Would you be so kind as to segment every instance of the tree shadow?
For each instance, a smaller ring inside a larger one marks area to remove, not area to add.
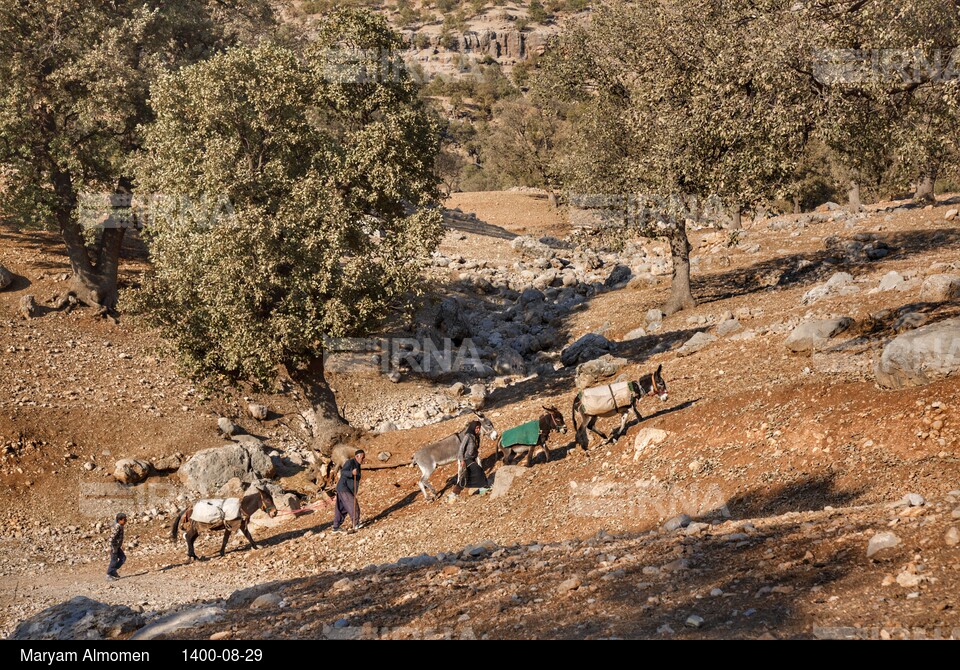
[[[771,633],[810,637],[805,600],[827,601],[818,593],[862,569],[862,556],[857,548],[824,542],[833,532],[824,516],[807,525],[804,516],[785,513],[821,510],[825,504],[849,504],[858,492],[837,490],[832,477],[806,478],[768,491],[757,490],[729,499],[726,504],[736,517],[757,519],[755,525],[732,522],[698,528],[696,533],[655,531],[612,535],[601,532],[570,547],[568,542],[540,543],[538,552],[550,550],[548,562],[519,545],[501,547],[473,557],[459,551],[437,557],[415,558],[344,573],[331,572],[271,584],[270,591],[280,592],[288,602],[287,617],[276,621],[269,634],[274,637],[358,637],[409,636],[575,639],[591,637],[660,638],[668,625],[680,637],[756,637]],[[876,519],[844,519],[844,533],[854,535],[874,528]],[[202,639],[232,622],[228,620],[195,628],[188,633]],[[573,574],[582,575],[582,587],[564,591],[559,585]],[[498,613],[473,623],[468,613],[475,608]],[[609,568],[596,570],[597,558],[612,555],[618,560]],[[683,627],[692,614],[704,619],[698,630]],[[771,559],[771,548],[781,548],[778,560]],[[340,582],[336,597],[328,597],[335,582]],[[253,623],[237,611],[238,623]],[[592,558],[576,547],[592,547]],[[519,567],[523,578],[512,578],[514,567]],[[754,514],[778,516],[760,520]],[[346,624],[340,633],[334,621]]]
[[[854,272],[882,268],[885,263],[904,260],[936,250],[960,249],[960,230],[952,229],[927,229],[888,233],[866,233],[870,238],[886,244],[892,250],[886,257],[873,261],[857,258],[847,258],[841,248],[828,248],[813,252],[792,254],[764,260],[744,268],[737,268],[726,272],[695,276],[692,280],[695,295],[701,304],[715,302],[769,290],[774,291],[810,285],[823,281],[835,272],[845,271]]]
[[[488,396],[486,407],[494,409],[506,407],[533,397],[552,396],[564,393],[575,394],[576,382],[576,366],[558,370],[546,375],[541,375],[513,385],[496,389]],[[632,340],[616,343],[610,352],[613,356],[625,358],[630,364],[641,365],[654,356],[669,351],[682,344],[699,332],[703,332],[707,328],[702,327],[654,334]],[[669,371],[665,370],[665,378],[669,388]],[[569,400],[572,404],[573,394]],[[560,409],[566,412],[565,408]]]
[[[488,223],[473,216],[469,216],[456,210],[443,209],[443,221],[444,227],[466,233],[507,240],[512,240],[519,236],[504,228]]]
[[[387,519],[393,514],[407,507],[415,502],[418,497],[422,497],[422,492],[418,489],[408,494],[388,507],[382,510],[375,516],[368,520],[364,520],[365,525],[371,524]],[[438,495],[442,495],[442,489]]]

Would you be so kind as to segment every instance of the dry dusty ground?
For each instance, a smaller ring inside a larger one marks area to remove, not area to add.
[[[552,458],[521,474],[505,497],[472,497],[452,505],[423,502],[409,467],[371,472],[364,483],[363,504],[370,525],[355,535],[331,536],[327,510],[254,530],[265,546],[193,565],[183,565],[183,547],[169,544],[169,514],[139,517],[151,504],[149,496],[121,501],[140,510],[130,524],[127,578],[114,584],[103,583],[106,514],[94,499],[117,458],[192,452],[219,444],[215,416],[229,414],[279,449],[297,440],[295,400],[283,394],[255,395],[240,388],[209,396],[180,377],[151,334],[126,319],[118,325],[93,319],[88,311],[51,312],[26,322],[16,316],[19,298],[30,292],[41,301],[61,287],[67,261],[53,236],[0,227],[0,261],[20,277],[0,298],[0,536],[0,629],[8,633],[17,620],[76,595],[141,607],[151,613],[224,598],[237,589],[275,580],[287,604],[268,618],[243,608],[189,635],[312,637],[336,635],[502,637],[717,636],[960,636],[960,547],[946,545],[945,534],[959,523],[960,455],[956,433],[960,391],[956,380],[902,392],[881,392],[872,381],[872,364],[890,333],[885,323],[861,338],[852,333],[813,357],[792,356],[782,344],[790,325],[805,317],[845,314],[861,320],[879,310],[910,306],[936,319],[957,312],[955,304],[918,304],[919,291],[868,293],[890,269],[919,276],[960,260],[960,236],[939,208],[872,215],[851,229],[838,222],[813,225],[797,234],[756,226],[734,247],[707,230],[693,236],[702,259],[696,285],[700,308],[668,318],[657,333],[620,345],[634,377],[663,363],[671,395],[667,404],[643,403],[645,424],[669,431],[667,442],[633,460],[634,425],[625,439],[582,455],[554,436]],[[468,257],[512,259],[509,234],[561,235],[563,222],[534,194],[459,194],[449,206],[476,213],[483,226],[452,231],[443,247]],[[620,341],[666,293],[666,283],[599,294],[567,320],[568,341],[592,331]],[[553,401],[566,411],[572,399],[573,375],[562,371],[547,379],[518,380],[493,392],[486,410],[501,429],[535,417],[540,405]],[[365,439],[368,452],[391,451],[390,465],[404,463],[418,446],[460,428],[459,421]],[[345,405],[398,401],[431,381],[394,383],[334,380]],[[838,264],[823,240],[873,233],[895,248],[883,261]],[[752,339],[721,338],[698,354],[680,358],[676,348],[727,310],[739,314]],[[801,295],[840,269],[861,280],[859,293],[802,306]],[[690,535],[657,530],[664,520],[686,511],[709,525]],[[893,530],[903,544],[869,561],[866,544],[878,530]],[[262,425],[242,417],[247,398],[265,402],[274,412]],[[448,552],[435,566],[392,567],[400,558]],[[130,246],[123,276],[132,283],[143,268],[142,250]],[[888,507],[909,492],[924,495],[929,504],[914,509]],[[286,488],[310,493],[312,488],[302,474],[284,481]],[[694,613],[705,621],[699,630],[683,626]],[[210,538],[199,550],[212,555],[216,541]],[[453,474],[447,468],[434,476],[435,483]],[[463,548],[486,543],[472,555]]]

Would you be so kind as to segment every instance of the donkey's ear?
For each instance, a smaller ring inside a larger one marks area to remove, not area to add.
[[[659,375],[661,374],[663,366],[664,365],[660,364],[657,369],[656,374]]]
[[[558,411],[556,407],[552,406],[542,406],[543,409],[549,412],[554,412]]]

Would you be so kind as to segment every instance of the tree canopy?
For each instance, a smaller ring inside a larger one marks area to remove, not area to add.
[[[124,229],[116,226],[85,235],[77,211],[84,195],[127,193],[132,189],[130,157],[140,143],[143,125],[153,118],[148,100],[151,83],[162,73],[206,57],[225,46],[253,36],[272,19],[269,3],[258,0],[121,0],[94,3],[75,0],[0,0],[0,159],[5,187],[0,193],[0,208],[24,225],[58,229],[65,242],[74,275],[74,289],[84,302],[109,307],[115,306],[117,265]]]
[[[155,207],[147,229],[153,267],[134,303],[175,345],[185,366],[197,376],[223,375],[267,383],[282,365],[303,387],[317,413],[315,432],[338,418],[321,373],[323,337],[365,335],[417,288],[420,272],[440,238],[441,224],[434,164],[439,146],[439,131],[395,53],[399,40],[382,19],[366,12],[344,11],[331,15],[320,27],[318,39],[303,56],[279,45],[235,49],[160,79],[153,96],[157,118],[147,131],[144,154],[138,161],[138,182],[147,192],[177,194],[173,207]],[[191,206],[212,201],[226,204],[216,208]]]

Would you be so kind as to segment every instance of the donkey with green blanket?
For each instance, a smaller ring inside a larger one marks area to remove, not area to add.
[[[539,448],[543,450],[547,461],[550,461],[550,452],[547,446],[547,442],[551,433],[555,431],[565,435],[567,430],[562,413],[555,407],[542,407],[547,413],[543,415],[537,420],[531,421],[506,431],[502,434],[497,444],[497,452],[498,458],[503,458],[505,465],[510,465],[512,456],[526,453],[525,467],[531,467],[534,452]]]

